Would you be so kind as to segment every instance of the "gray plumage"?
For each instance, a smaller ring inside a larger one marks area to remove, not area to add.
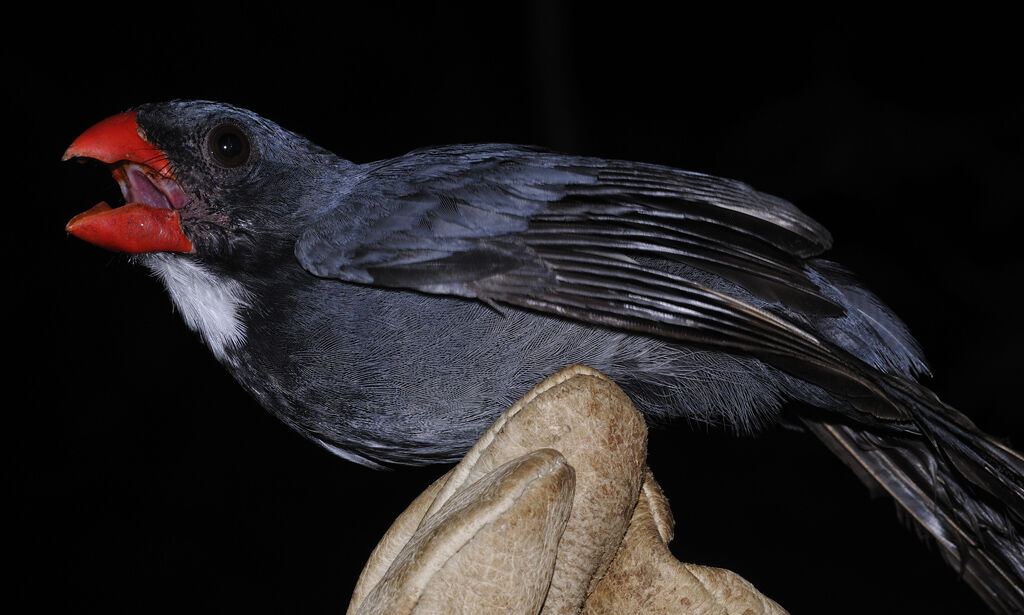
[[[345,161],[251,112],[218,103],[175,102],[139,107],[138,122],[145,137],[162,151],[189,203],[178,212],[194,251],[142,255],[138,259],[164,279],[176,304],[225,366],[260,403],[300,433],[348,459],[370,465],[445,462],[459,458],[505,407],[551,373],[571,363],[586,363],[615,379],[653,422],[684,418],[748,431],[777,418],[782,403],[794,399],[822,408],[826,414],[806,418],[808,426],[867,480],[888,491],[996,610],[1024,609],[1024,460],[913,380],[928,370],[919,348],[899,319],[841,268],[818,257],[832,244],[829,232],[788,203],[738,182],[654,165],[570,156],[512,145],[467,145],[421,150],[394,159],[361,165]],[[219,126],[233,127],[252,149],[242,164],[225,167],[209,154],[206,136]]]

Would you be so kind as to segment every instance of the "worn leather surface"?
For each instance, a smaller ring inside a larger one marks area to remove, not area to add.
[[[399,516],[371,555],[356,586],[348,614],[532,613],[557,614],[668,613],[763,615],[786,612],[730,571],[677,562],[668,549],[674,527],[668,503],[645,465],[647,433],[645,423],[623,392],[603,374],[582,366],[571,366],[551,376],[506,411],[454,469],[430,486]]]
[[[625,537],[611,567],[588,596],[583,609],[584,615],[609,615],[630,613],[724,615],[761,615],[786,613],[781,607],[760,593],[748,581],[728,570],[678,562],[667,547],[672,531],[672,520],[667,501],[653,477],[649,473]]]

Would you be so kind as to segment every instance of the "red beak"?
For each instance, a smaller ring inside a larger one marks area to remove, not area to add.
[[[159,198],[161,207],[137,201],[113,209],[105,203],[101,203],[71,219],[66,226],[67,232],[93,244],[110,250],[134,253],[164,251],[191,252],[192,244],[182,231],[176,206],[180,204],[180,193],[167,166],[166,154],[148,142],[140,133],[135,112],[131,111],[111,117],[96,124],[79,136],[64,153],[63,160],[82,157],[95,159],[113,165],[115,178],[120,182],[143,182],[147,185],[137,191],[155,195],[167,193],[167,198]],[[125,173],[122,167],[131,163],[143,172]]]

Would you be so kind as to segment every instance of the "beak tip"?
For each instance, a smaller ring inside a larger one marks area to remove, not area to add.
[[[65,231],[73,235],[78,236],[83,224],[89,219],[94,216],[111,210],[112,209],[107,202],[99,202],[88,210],[78,214],[71,218],[65,225]]]

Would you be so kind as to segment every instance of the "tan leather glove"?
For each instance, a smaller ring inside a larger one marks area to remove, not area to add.
[[[371,555],[361,575],[348,608],[348,614],[474,614],[507,613],[664,614],[668,613],[762,615],[786,613],[733,572],[678,562],[669,551],[673,522],[667,501],[645,465],[647,434],[645,423],[623,392],[612,381],[593,369],[573,365],[548,378],[501,416],[454,469],[430,486],[397,519]]]

